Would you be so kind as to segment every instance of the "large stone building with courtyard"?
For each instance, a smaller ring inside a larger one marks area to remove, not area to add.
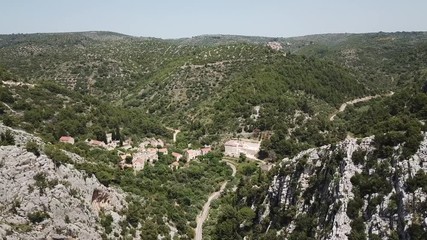
[[[223,153],[227,156],[234,157],[238,157],[241,155],[239,154],[244,154],[247,158],[256,159],[258,158],[256,156],[260,149],[261,143],[261,141],[254,140],[250,139],[231,139],[225,143],[225,153]]]

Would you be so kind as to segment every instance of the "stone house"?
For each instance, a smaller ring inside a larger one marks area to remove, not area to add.
[[[139,144],[139,148],[141,149],[145,149],[148,146],[152,146],[150,147],[156,148],[158,147],[163,148],[165,144],[164,143],[161,139],[150,138],[145,140]]]
[[[189,149],[185,151],[185,154],[184,154],[188,162],[189,161],[190,161],[201,155],[202,155],[202,154],[201,150],[197,150]]]
[[[143,169],[146,163],[149,163],[154,164],[154,162],[158,161],[158,158],[157,151],[144,151],[142,152],[138,152],[133,155],[132,165],[134,169],[134,170],[138,171]]]
[[[132,162],[132,166],[134,170],[138,171],[143,170],[143,169],[145,165],[145,160],[141,158],[134,158],[134,160]]]
[[[206,146],[200,149],[201,150],[201,154],[204,155],[205,155],[213,150],[211,148],[210,146]]]
[[[211,147],[209,146],[205,146],[205,147],[198,149],[192,150],[194,149],[189,149],[185,151],[185,156],[188,162],[189,161],[190,161],[196,158],[196,157],[205,155],[211,151]]]
[[[169,165],[169,167],[173,170],[175,170],[179,168],[179,162],[177,161],[174,162]]]
[[[106,136],[107,144],[111,143],[113,141],[112,137],[112,133],[107,133]]]
[[[95,140],[91,139],[92,140],[87,140],[87,143],[89,146],[96,147],[106,148],[106,144],[102,141]]]
[[[223,153],[227,156],[234,157],[239,157],[241,153],[242,154],[243,154],[247,157],[253,159],[257,159],[256,154],[260,151],[261,141],[254,140],[248,139],[233,139],[228,141],[224,144],[225,148],[225,153]]]
[[[61,142],[70,144],[74,144],[75,142],[74,138],[70,136],[61,136],[59,140]]]
[[[162,148],[158,149],[158,152],[163,154],[164,155],[168,155],[168,149],[166,148]]]
[[[183,156],[184,155],[174,152],[172,152],[172,156],[174,157],[176,161],[179,161]]]

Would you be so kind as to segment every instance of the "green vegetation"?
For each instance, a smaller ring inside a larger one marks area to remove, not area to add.
[[[5,132],[0,134],[0,145],[14,145],[15,143],[14,137],[11,131],[10,130],[6,130]]]
[[[46,178],[46,174],[42,172],[38,172],[33,178],[36,182],[35,181],[35,186],[37,186],[39,188],[40,194],[44,192],[44,189],[48,186],[48,182]]]
[[[25,147],[28,152],[30,152],[34,153],[35,156],[38,157],[40,156],[40,152],[39,147],[37,143],[33,141],[29,141],[26,143],[26,147]]]
[[[349,239],[353,240],[366,239],[365,228],[364,220],[362,217],[358,217],[352,221],[350,225],[352,229],[349,236]]]
[[[103,226],[106,234],[110,234],[112,232],[112,228],[111,225],[113,221],[113,219],[111,215],[107,215],[103,213],[101,213],[100,216],[101,221],[100,219],[101,226]]]
[[[147,135],[170,135],[158,125],[158,118],[166,126],[180,127],[189,142],[205,142],[220,141],[218,134],[239,133],[243,128],[249,132],[256,130],[277,132],[265,146],[268,151],[266,157],[272,160],[294,154],[300,150],[312,146],[318,146],[341,139],[345,136],[342,129],[330,125],[326,114],[316,115],[317,112],[325,113],[346,100],[367,94],[368,90],[356,80],[354,73],[349,73],[348,69],[332,62],[304,56],[290,55],[284,56],[282,52],[276,52],[262,45],[252,44],[252,40],[239,43],[225,44],[219,39],[220,44],[193,45],[191,41],[187,42],[152,39],[136,39],[122,35],[98,32],[94,33],[56,34],[52,35],[34,34],[2,37],[4,46],[0,50],[0,64],[5,66],[20,78],[36,84],[35,88],[22,91],[25,87],[15,88],[11,93],[18,95],[11,107],[23,115],[7,115],[2,118],[9,125],[17,125],[29,131],[40,132],[46,141],[54,142],[62,135],[78,136],[81,140],[92,137],[102,140],[99,131],[112,131],[120,127],[123,137]],[[256,122],[250,117],[254,106],[261,106],[261,118]],[[54,80],[78,92],[72,92],[44,80]],[[295,128],[286,142],[282,136],[288,136],[288,128]],[[300,109],[305,113],[297,119],[292,118]],[[20,44],[32,43],[32,47],[20,48]],[[112,101],[116,107],[101,100]],[[51,102],[51,95],[56,96]]]
[[[357,104],[338,116],[342,117],[333,122],[334,126],[349,126],[347,130],[360,136],[375,135],[374,149],[371,153],[360,149],[355,151],[352,156],[352,161],[356,164],[361,165],[363,171],[354,175],[351,179],[353,186],[354,199],[350,200],[347,207],[347,215],[352,219],[350,239],[366,239],[365,224],[377,211],[377,207],[392,190],[397,173],[392,171],[391,167],[396,166],[396,162],[407,158],[416,152],[422,139],[422,132],[426,128],[419,122],[427,120],[423,109],[427,106],[427,102],[423,100],[426,94],[421,88],[422,84],[418,81],[403,88],[390,97],[377,100],[367,103]],[[333,216],[330,211],[336,211],[340,205],[335,203],[334,197],[328,194],[325,187],[330,186],[336,179],[344,154],[332,144],[331,149],[336,151],[330,156],[319,156],[323,167],[315,168],[308,166],[304,156],[294,165],[284,164],[276,177],[284,179],[288,175],[291,180],[286,184],[288,188],[286,198],[290,206],[284,207],[270,198],[270,213],[267,219],[256,224],[249,228],[241,228],[236,231],[237,236],[251,236],[255,238],[260,237],[259,232],[264,233],[268,226],[272,232],[287,226],[292,222],[300,225],[289,235],[284,237],[299,239],[313,239],[315,226],[323,226],[316,234],[324,235],[331,231],[331,220],[326,216]],[[257,192],[254,196],[252,191],[243,189],[261,185],[248,181],[239,185],[237,192],[244,195],[237,195],[235,199],[246,199],[242,201],[232,201],[231,207],[240,208],[248,204],[255,204],[257,212],[265,208],[260,204],[263,200],[256,196],[265,196],[267,192]],[[309,185],[302,195],[310,217],[299,214],[297,217],[292,206],[299,197],[299,188],[296,182],[302,171],[309,171],[310,176]],[[413,192],[420,187],[424,192],[425,172],[419,171],[415,176],[408,179],[406,183],[407,192]],[[388,209],[377,214],[396,214],[400,206],[398,195],[394,194],[391,198]],[[424,233],[415,226],[407,231],[420,237]],[[424,211],[425,207],[422,203],[415,205],[415,211]],[[370,234],[371,239],[379,236]],[[227,236],[222,229],[221,236]],[[277,138],[285,139],[285,134]],[[364,209],[364,200],[368,201]],[[221,223],[227,221],[227,219],[221,219]],[[389,237],[395,237],[395,233]],[[412,106],[415,102],[417,106]],[[332,210],[329,208],[333,204]],[[271,220],[271,225],[267,222]],[[232,227],[227,228],[232,231]],[[399,154],[398,149],[402,150]]]
[[[106,142],[106,133],[112,133],[112,138],[122,143],[131,137],[135,145],[144,137],[172,138],[172,132],[165,127],[181,129],[176,143],[167,142],[174,151],[181,152],[191,144],[195,147],[211,144],[219,149],[226,138],[244,136],[263,139],[260,158],[267,162],[276,162],[285,157],[291,157],[308,148],[330,144],[330,154],[320,155],[316,162],[309,163],[306,156],[266,173],[242,156],[238,161],[238,175],[233,182],[237,191],[227,190],[221,198],[213,204],[213,214],[207,226],[206,239],[242,239],[245,235],[250,239],[303,239],[326,238],[332,229],[333,217],[343,203],[329,187],[337,185],[341,177],[346,154],[334,144],[349,135],[361,138],[374,135],[373,151],[357,150],[352,154],[352,162],[362,169],[351,178],[354,197],[347,205],[347,215],[352,219],[349,239],[377,239],[384,236],[365,232],[365,223],[375,214],[392,219],[402,211],[426,213],[425,202],[414,202],[409,209],[402,209],[401,196],[395,188],[386,210],[377,208],[394,189],[400,173],[399,161],[409,158],[418,150],[427,118],[427,56],[426,33],[331,34],[289,39],[233,36],[203,36],[190,39],[170,40],[131,37],[107,32],[3,35],[0,47],[0,117],[4,125],[23,129],[39,136],[46,142],[43,149],[35,142],[29,141],[24,148],[38,156],[44,153],[57,165],[72,164],[88,176],[95,175],[105,186],[118,186],[126,192],[129,206],[123,213],[127,219],[120,223],[122,237],[134,237],[140,224],[141,238],[156,239],[159,235],[168,237],[170,224],[177,228],[180,239],[193,239],[196,217],[210,193],[216,190],[231,175],[220,154],[210,154],[172,171],[169,166],[174,160],[170,155],[161,155],[156,163],[139,172],[117,167],[120,161],[117,150],[108,151],[87,146],[85,139],[95,139]],[[426,217],[417,215],[405,233],[400,225],[387,236],[393,239],[406,234],[412,239],[425,239],[425,232],[418,220]],[[426,193],[427,175],[421,170],[405,181],[405,191],[412,193],[419,189]],[[394,95],[350,105],[331,122],[330,117],[342,103],[359,97],[387,93],[394,90]],[[274,175],[282,185],[286,180],[286,204],[282,204],[282,196],[270,196],[268,189]],[[43,172],[34,177],[36,187],[42,192],[58,183],[58,179],[48,180]],[[112,217],[101,212],[100,223],[107,235],[112,232]],[[0,135],[0,145],[15,145],[14,136],[9,130]],[[40,223],[49,216],[40,211],[28,216],[33,223]],[[274,51],[264,45],[270,41],[278,41],[285,47],[283,51]],[[58,143],[60,136],[73,136],[75,145]],[[270,213],[262,218],[267,194],[270,199]],[[64,150],[84,157],[85,161],[75,161]],[[304,192],[298,179],[304,175],[308,175]],[[294,232],[279,231],[292,223],[295,227]],[[297,207],[302,201],[306,213],[300,214]],[[78,196],[78,190],[70,189],[71,196]],[[133,159],[129,157],[124,160],[129,164]]]
[[[415,175],[414,177],[410,177],[406,182],[406,184],[408,192],[414,193],[418,188],[421,188],[426,194],[427,192],[427,175],[424,171],[420,169]]]
[[[56,166],[58,167],[60,164],[71,163],[71,159],[60,149],[59,149],[52,145],[49,145],[45,147],[44,151],[47,156],[51,159],[52,159]]]
[[[229,184],[229,190],[225,192],[223,196],[218,201],[218,205],[214,205],[210,212],[210,216],[215,216],[212,220],[211,218],[205,227],[204,225],[204,237],[205,235],[205,229],[210,233],[206,239],[241,239],[243,235],[248,236],[257,236],[252,233],[258,226],[257,220],[258,216],[256,211],[252,210],[251,205],[252,203],[257,204],[261,203],[258,198],[262,193],[268,189],[268,175],[259,168],[254,168],[254,171],[249,174],[248,175],[247,168],[253,166],[253,163],[244,162],[239,164],[236,180]],[[230,189],[237,185],[237,191],[235,192]],[[255,188],[251,186],[258,186]],[[245,201],[242,199],[248,199]]]
[[[427,236],[427,231],[425,231],[422,225],[415,223],[409,227],[408,232],[410,239],[418,240],[425,239]]]
[[[307,36],[306,38],[286,39],[286,41],[292,43],[291,47],[291,51],[295,53],[327,59],[344,65],[358,73],[358,80],[370,89],[387,90],[394,89],[398,89],[404,84],[412,81],[417,78],[418,70],[425,68],[425,63],[427,59],[426,48],[427,33],[423,32],[413,32],[387,33],[379,32],[381,33],[359,34],[332,34]]]
[[[193,229],[186,223],[195,221],[196,217],[210,193],[215,191],[216,189],[224,179],[231,175],[229,167],[224,163],[220,163],[221,155],[216,155],[208,154],[201,159],[200,162],[195,162],[187,168],[183,168],[173,171],[167,166],[171,163],[171,159],[165,156],[161,156],[160,160],[156,163],[154,167],[148,166],[141,172],[135,176],[131,171],[126,171],[120,174],[120,185],[123,190],[133,193],[136,196],[130,200],[130,205],[126,213],[127,219],[129,226],[136,226],[138,222],[142,223],[147,223],[146,219],[153,219],[150,223],[152,227],[146,228],[142,235],[146,234],[156,236],[157,234],[168,235],[169,230],[165,224],[169,221],[175,223],[179,234],[191,238]],[[165,216],[167,220],[166,222],[161,218]]]
[[[136,141],[140,135],[151,136],[157,135],[162,136],[170,136],[169,132],[158,124],[154,119],[139,111],[135,110],[127,110],[113,106],[88,96],[84,96],[80,94],[59,86],[51,82],[43,82],[33,88],[17,87],[9,88],[13,93],[18,96],[11,107],[15,112],[10,111],[2,116],[5,125],[11,125],[16,127],[20,127],[30,132],[38,132],[44,140],[53,143],[58,141],[61,136],[68,135],[75,137],[78,141],[82,141],[88,138],[99,139],[105,136],[105,132],[111,131],[116,133],[117,129],[121,128],[120,138],[129,137],[134,137]]]
[[[351,109],[343,116],[343,120],[347,120],[350,127],[350,131],[360,136],[364,136],[375,135],[376,146],[378,149],[377,153],[379,157],[386,158],[391,156],[393,147],[403,144],[403,157],[405,158],[415,153],[422,139],[421,131],[424,129],[419,120],[425,120],[424,108],[427,107],[427,95],[422,92],[420,88],[414,86],[405,88],[392,96],[381,101],[377,101],[369,104],[368,110],[363,112],[357,112],[357,109]]]
[[[41,222],[50,217],[46,212],[42,211],[37,211],[28,214],[28,217],[31,222],[31,223],[36,224]]]

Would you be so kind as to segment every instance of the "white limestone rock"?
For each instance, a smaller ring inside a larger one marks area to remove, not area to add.
[[[51,159],[44,155],[37,157],[32,153],[27,152],[23,147],[11,146],[0,146],[0,237],[8,239],[46,239],[59,238],[100,239],[103,229],[99,224],[99,218],[98,214],[101,208],[108,214],[112,215],[114,220],[113,231],[120,233],[118,222],[123,218],[117,213],[126,206],[123,195],[114,189],[103,186],[94,176],[90,177],[78,171],[71,165],[60,165],[57,169]],[[38,223],[32,223],[28,215],[38,211],[47,213],[49,217]],[[40,189],[36,184],[35,176],[42,176],[45,186]],[[22,133],[22,142],[31,138]]]

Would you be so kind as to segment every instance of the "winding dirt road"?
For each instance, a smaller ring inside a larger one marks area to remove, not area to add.
[[[173,142],[177,142],[176,141],[177,134],[181,131],[179,130],[175,130],[173,136]]]
[[[352,105],[361,102],[370,101],[368,100],[374,99],[379,97],[390,96],[391,96],[395,93],[393,92],[389,92],[391,93],[380,95],[368,96],[361,98],[354,99],[350,101],[343,103],[338,110],[333,113],[330,118],[330,121],[333,121],[337,114],[344,111],[346,109],[347,105]]]
[[[202,232],[203,224],[206,220],[208,216],[211,202],[219,197],[224,190],[228,182],[229,181],[225,181],[221,186],[220,190],[211,194],[208,199],[208,200],[204,205],[201,213],[196,217],[197,226],[195,230],[195,240],[202,240]],[[232,169],[233,173],[232,172],[232,177],[235,177],[237,170],[235,165],[230,162],[226,160],[222,160]]]
[[[165,128],[172,131],[174,131],[173,136],[173,141],[175,144],[176,140],[177,134],[181,132],[180,131],[179,129],[175,129],[168,127]]]

